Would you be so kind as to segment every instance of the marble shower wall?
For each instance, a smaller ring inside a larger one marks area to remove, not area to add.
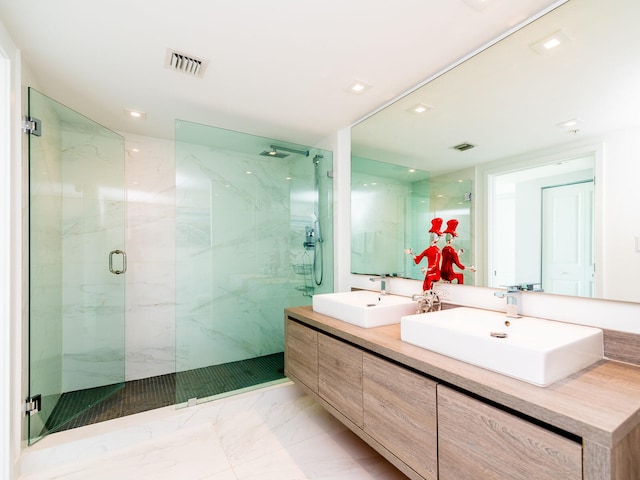
[[[405,256],[402,249],[409,247],[405,234],[408,230],[407,223],[409,216],[408,208],[411,196],[411,183],[371,174],[352,171],[351,188],[352,202],[357,208],[352,208],[351,226],[352,232],[351,272],[368,274],[379,273],[396,273],[405,271]],[[384,256],[376,256],[377,252],[386,252]]]
[[[124,309],[125,289],[125,277],[109,272],[109,252],[125,248],[124,139],[119,135],[91,122],[69,125],[64,125],[62,139],[62,194],[63,216],[62,222],[63,302],[62,322],[63,328],[63,392],[117,383],[124,381],[125,361],[123,353],[125,313]],[[114,258],[114,267],[119,268],[121,258]]]
[[[295,286],[300,286],[302,279],[294,273],[293,264],[302,261],[305,223],[309,224],[313,210],[313,168],[310,158],[291,156],[283,159],[260,156],[255,153],[245,153],[216,147],[176,141],[177,183],[176,205],[177,217],[177,270],[176,275],[177,371],[260,356],[283,351],[283,330],[282,311],[285,306],[311,303]],[[304,178],[295,172],[300,168],[298,162],[305,162]],[[332,283],[327,282],[323,288],[331,292]],[[257,138],[246,134],[247,141]],[[296,202],[307,204],[306,209]]]
[[[128,256],[128,269],[126,275],[126,330],[125,339],[126,380],[133,380],[175,372],[175,183],[175,160],[174,141],[125,133],[126,146],[126,177],[127,199],[126,248]]]

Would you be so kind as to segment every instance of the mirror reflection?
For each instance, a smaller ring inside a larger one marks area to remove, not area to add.
[[[451,180],[457,176],[470,182],[469,251],[465,247],[466,265],[475,265],[479,270],[464,281],[471,285],[492,286],[524,282],[538,282],[548,292],[640,302],[640,209],[634,208],[630,196],[640,175],[640,150],[635,143],[640,134],[640,61],[633,50],[640,42],[640,3],[635,0],[571,0],[353,127],[352,132],[352,156],[428,172],[428,184],[435,185],[442,176]],[[509,212],[504,189],[516,188],[518,176],[541,175],[539,168],[582,158],[587,163],[568,176],[547,182],[531,179],[528,186],[536,189],[536,199],[524,204],[535,207],[538,216],[527,218],[527,213]],[[383,230],[385,236],[404,239],[404,248],[421,249],[416,235],[421,228],[423,246],[426,242],[430,218],[452,216],[438,211],[431,202],[428,213],[421,211],[398,224],[395,231]],[[374,244],[366,255],[370,261],[398,255],[396,247],[376,249]],[[568,228],[569,208],[576,208],[577,199],[591,206],[582,210],[583,220]],[[571,201],[560,202],[557,194],[575,184],[585,189]],[[550,224],[542,232],[543,210],[553,204],[564,211],[548,217]],[[566,280],[568,264],[575,260],[580,251],[581,272],[571,271],[572,280]],[[405,259],[400,272],[411,278],[422,278]],[[353,202],[351,214],[358,215],[359,202]],[[414,113],[416,105],[424,106],[422,113]],[[562,256],[552,261],[550,255]]]
[[[489,267],[489,286],[496,287],[507,285],[534,285],[537,290],[544,288],[544,292],[590,297],[594,296],[595,256],[594,245],[594,156],[588,155],[551,164],[491,176],[490,200],[491,224],[488,234],[490,247],[488,263]]]
[[[405,254],[405,250],[413,250],[417,255],[429,246],[431,241],[430,229],[433,216],[443,218],[443,223],[455,218],[458,222],[455,241],[462,262],[468,263],[471,243],[471,181],[468,177],[471,172],[459,172],[454,176],[444,175],[432,179],[428,172],[355,156],[352,159],[351,187],[352,205],[351,219],[352,241],[351,269],[353,273],[378,275],[382,274],[393,275],[420,280],[425,277],[422,268],[426,266],[426,261],[416,264],[414,260]],[[474,284],[473,271],[463,272],[467,279],[466,283]],[[446,238],[437,243],[443,248],[446,244]]]

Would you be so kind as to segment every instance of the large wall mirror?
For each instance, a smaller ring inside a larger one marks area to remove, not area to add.
[[[409,246],[416,251],[426,245],[429,218],[459,216],[466,264],[478,266],[475,274],[465,270],[464,283],[491,287],[516,283],[541,283],[546,292],[636,302],[640,302],[640,210],[632,197],[640,184],[640,55],[636,52],[640,41],[640,3],[636,0],[570,0],[550,12],[363,121],[352,128],[352,272],[357,273],[399,273],[409,278],[422,278],[400,253]],[[386,191],[364,203],[364,187],[368,173],[374,173],[378,184],[384,183],[384,164],[396,172]],[[371,217],[379,242],[372,241],[366,220],[374,203],[381,213],[387,205],[390,214]],[[399,181],[397,169],[420,171],[423,179]],[[453,199],[444,206],[438,206],[438,197]],[[396,223],[382,221],[396,216]]]

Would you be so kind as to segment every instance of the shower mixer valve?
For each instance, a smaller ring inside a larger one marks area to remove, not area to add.
[[[305,249],[309,250],[315,248],[316,241],[315,236],[315,230],[311,227],[306,225],[305,230],[305,241],[303,245]]]

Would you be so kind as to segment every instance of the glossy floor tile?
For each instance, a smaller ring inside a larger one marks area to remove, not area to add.
[[[199,480],[296,480],[315,479],[330,480],[407,479],[403,475],[293,384],[286,383],[180,410],[169,407],[51,435],[24,452],[22,462],[23,480],[63,479],[68,480],[90,479],[94,480],[137,479],[172,480],[176,479]]]

